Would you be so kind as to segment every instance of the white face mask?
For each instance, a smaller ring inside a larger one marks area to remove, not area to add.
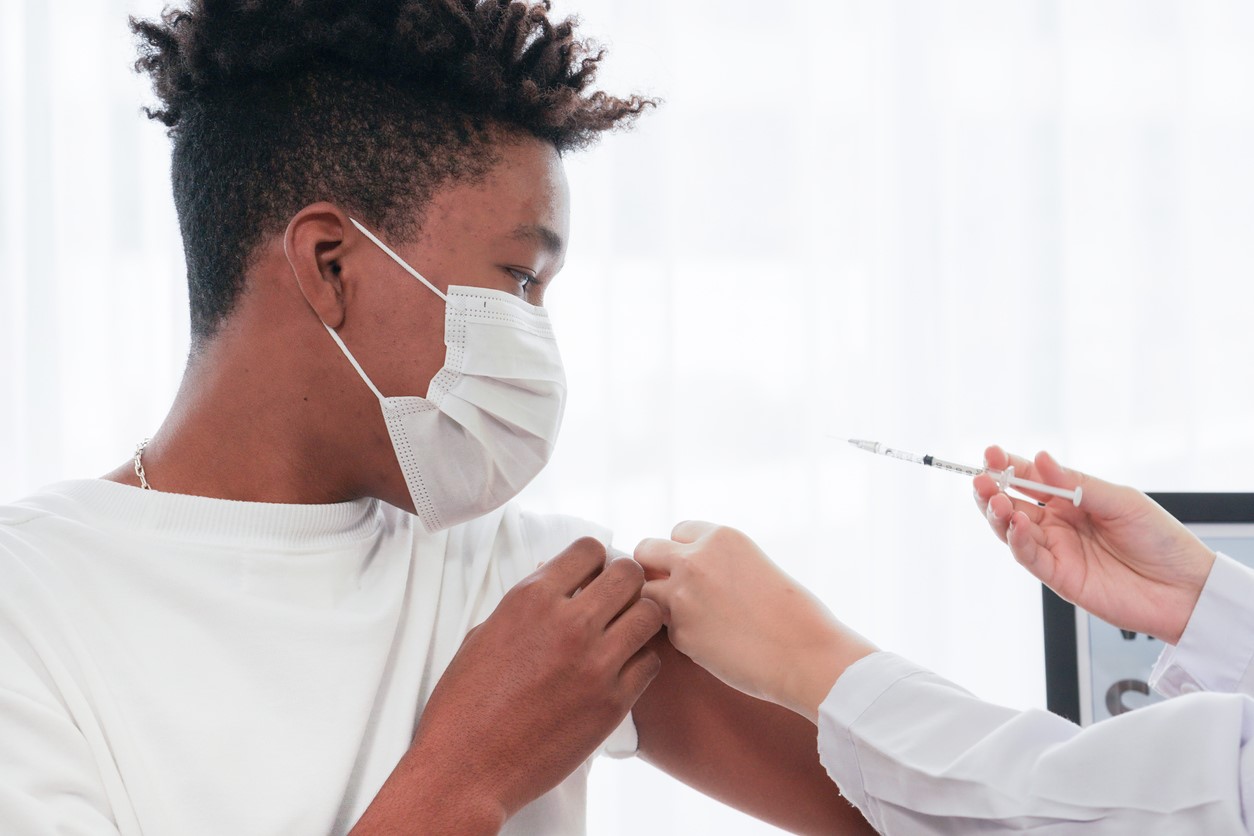
[[[451,285],[446,296],[359,222],[351,220],[360,231],[419,281],[445,300],[445,364],[431,381],[427,397],[385,397],[374,385],[334,329],[323,325],[379,400],[391,440],[418,517],[430,533],[447,528],[493,511],[517,495],[543,468],[551,456],[563,413],[566,389],[564,371],[547,312],[503,291]]]

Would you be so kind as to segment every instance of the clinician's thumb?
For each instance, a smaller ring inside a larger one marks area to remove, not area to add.
[[[717,524],[711,522],[698,520],[684,520],[674,526],[671,536],[673,540],[680,543],[691,544],[719,528]]]
[[[637,545],[633,557],[644,568],[646,580],[668,577],[679,557],[677,553],[679,547],[673,540],[658,538],[646,538]]]

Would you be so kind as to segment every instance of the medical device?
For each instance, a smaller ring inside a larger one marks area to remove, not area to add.
[[[1047,706],[1049,710],[1084,726],[1162,699],[1148,688],[1148,677],[1165,644],[1145,634],[1122,630],[1070,604],[1042,585]],[[1220,552],[1254,569],[1254,493],[1156,493],[1147,494],[1167,512],[1184,524],[1212,551]],[[1227,631],[1219,627],[1217,642],[1224,642],[1222,636],[1236,633],[1233,625]]]
[[[1077,508],[1081,503],[1082,488],[1078,487],[1072,490],[1052,486],[1031,480],[1015,477],[1013,465],[1002,472],[958,464],[940,459],[930,455],[920,455],[889,447],[881,443],[863,440],[849,439],[850,444],[864,451],[972,477],[982,474],[987,474],[996,480],[1001,490],[1005,491],[1008,487],[1070,499]]]

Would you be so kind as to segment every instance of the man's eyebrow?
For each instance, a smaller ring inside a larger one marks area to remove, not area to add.
[[[553,254],[560,254],[564,248],[564,240],[554,230],[544,225],[530,224],[525,224],[517,226],[509,236],[516,240],[530,240],[539,242],[546,251]]]

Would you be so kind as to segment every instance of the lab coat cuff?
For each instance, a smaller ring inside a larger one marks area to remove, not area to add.
[[[846,799],[855,806],[874,824],[873,811],[869,810],[864,780],[851,730],[853,724],[891,688],[904,679],[927,670],[894,653],[879,651],[860,659],[843,672],[819,707],[819,756],[828,773]]]
[[[1248,605],[1254,598],[1254,572],[1224,554],[1219,553],[1178,645],[1165,647],[1148,681],[1154,690],[1167,697],[1203,690],[1217,692],[1254,694],[1254,671],[1250,668],[1254,657],[1254,609]]]

